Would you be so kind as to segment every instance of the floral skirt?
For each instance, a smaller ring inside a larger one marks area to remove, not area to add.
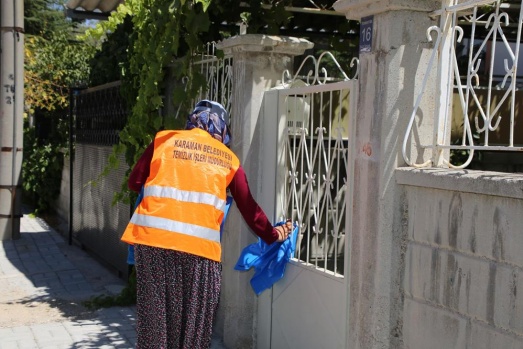
[[[181,252],[142,245],[136,245],[135,250],[137,289],[137,349],[189,349],[210,348],[213,323],[218,306],[221,283],[221,263],[197,256]]]

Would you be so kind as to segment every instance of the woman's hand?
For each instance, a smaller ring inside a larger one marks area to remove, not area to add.
[[[287,220],[285,224],[277,226],[274,227],[278,233],[278,239],[275,241],[279,242],[282,242],[286,240],[291,232],[292,232],[292,224],[291,220]]]

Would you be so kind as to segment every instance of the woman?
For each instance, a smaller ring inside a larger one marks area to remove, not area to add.
[[[129,178],[129,188],[137,192],[143,187],[143,197],[121,239],[135,246],[136,275],[137,279],[137,348],[210,348],[213,323],[218,305],[221,283],[221,264],[220,225],[223,219],[227,188],[233,197],[242,216],[251,229],[268,244],[286,239],[291,231],[291,222],[274,228],[251,195],[246,177],[237,157],[228,147],[230,138],[226,122],[227,113],[221,104],[206,100],[197,103],[195,109],[188,117],[185,131],[162,131],[157,134],[154,141],[145,151],[133,169]]]

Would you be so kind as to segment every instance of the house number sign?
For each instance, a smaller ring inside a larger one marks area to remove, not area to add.
[[[365,52],[370,52],[372,47],[373,25],[373,15],[368,17],[362,17],[360,24],[360,36],[359,51],[360,53]]]

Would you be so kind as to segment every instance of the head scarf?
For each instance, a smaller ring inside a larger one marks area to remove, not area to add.
[[[207,100],[202,100],[196,104],[194,109],[187,119],[186,129],[189,130],[195,128],[199,128],[207,131],[210,135],[229,147],[230,141],[230,136],[226,121],[228,118],[228,114],[224,107],[219,103]]]

